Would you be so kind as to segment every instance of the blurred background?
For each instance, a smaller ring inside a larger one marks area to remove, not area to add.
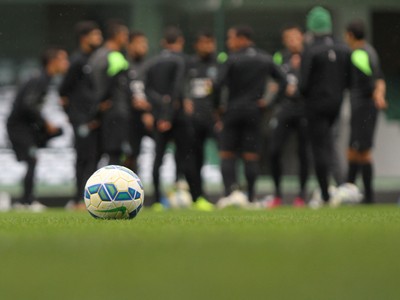
[[[378,181],[382,189],[400,192],[400,133],[398,121],[400,120],[400,54],[400,1],[396,0],[328,0],[322,1],[300,0],[147,0],[84,0],[0,0],[0,148],[0,190],[10,191],[13,195],[18,193],[18,183],[24,172],[25,165],[16,162],[7,138],[4,124],[11,106],[16,85],[27,77],[39,64],[37,57],[46,45],[61,45],[71,52],[75,47],[75,39],[72,28],[76,22],[85,19],[97,21],[102,27],[109,18],[117,18],[126,22],[131,29],[139,29],[148,36],[151,56],[159,51],[159,42],[164,27],[168,25],[178,25],[184,33],[186,41],[186,53],[193,53],[192,46],[195,34],[200,29],[212,29],[217,38],[219,51],[225,51],[225,32],[233,24],[249,24],[255,29],[255,41],[258,46],[271,53],[281,49],[280,29],[287,23],[296,23],[304,27],[306,12],[315,5],[322,5],[332,11],[335,37],[341,40],[347,23],[356,18],[364,19],[368,26],[368,38],[378,51],[388,86],[388,97],[390,108],[380,116],[376,137],[375,158]],[[56,190],[59,196],[72,194],[73,169],[74,155],[72,148],[72,131],[63,112],[58,106],[57,94],[53,91],[47,96],[46,113],[56,123],[63,126],[65,134],[51,142],[50,148],[41,150],[37,177],[40,184],[38,193],[51,195]],[[152,141],[145,140],[142,151],[140,174],[144,181],[149,181],[151,176],[152,148]],[[210,144],[208,151],[208,163],[204,170],[206,178],[210,181],[216,183],[220,182],[215,145]],[[349,115],[348,103],[345,102],[339,127],[340,131],[338,146],[344,153],[347,144]],[[166,182],[173,180],[174,172],[173,157],[167,155],[162,173]],[[287,160],[294,163],[287,164],[286,173],[290,175],[296,170],[296,163],[288,146]],[[264,173],[268,175],[268,166],[264,163]],[[265,144],[269,143],[266,136]]]

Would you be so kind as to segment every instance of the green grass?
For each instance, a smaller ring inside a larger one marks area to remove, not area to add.
[[[242,299],[398,299],[400,292],[399,278],[400,272],[400,207],[383,205],[370,207],[348,207],[318,210],[284,208],[271,211],[250,211],[230,210],[205,213],[190,211],[174,211],[158,214],[145,209],[135,220],[104,221],[91,218],[86,212],[78,213],[55,210],[40,214],[19,213],[15,212],[0,214],[0,299]]]

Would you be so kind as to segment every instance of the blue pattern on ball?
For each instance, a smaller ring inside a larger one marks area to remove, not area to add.
[[[107,192],[106,188],[102,185],[98,193],[101,199],[101,200],[106,201],[111,201],[111,199],[108,193]]]
[[[114,184],[110,183],[106,183],[105,186],[105,187],[107,191],[109,196],[110,196],[111,200],[114,200],[118,192],[118,191]]]
[[[132,200],[132,198],[128,192],[119,192],[116,198],[115,197],[115,201],[121,201]]]

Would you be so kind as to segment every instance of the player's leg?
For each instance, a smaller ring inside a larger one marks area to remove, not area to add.
[[[359,161],[358,152],[356,149],[349,148],[348,151],[347,155],[348,161],[348,169],[347,182],[355,184],[353,183],[355,183],[360,170],[360,165]]]
[[[236,165],[237,160],[236,155],[234,152],[226,151],[220,151],[219,156],[220,154],[221,166],[221,172],[223,180],[225,197],[226,196],[227,196],[232,193],[232,192],[238,188]]]
[[[77,203],[82,200],[83,196],[83,191],[85,187],[87,181],[92,174],[96,171],[97,167],[99,152],[99,130],[96,129],[91,131],[87,137],[81,139],[75,144],[76,154],[76,170],[77,188],[75,202]]]
[[[200,178],[196,171],[196,166],[194,156],[194,140],[195,140],[193,128],[189,121],[186,117],[182,117],[175,122],[173,129],[173,138],[175,142],[176,148],[176,153],[178,153],[178,158],[181,169],[182,175],[184,175],[188,183],[192,197],[193,201],[197,201],[197,198],[201,196],[201,189]]]
[[[329,119],[316,115],[314,115],[308,118],[309,125],[308,129],[310,140],[314,163],[315,167],[315,171],[321,192],[322,198],[325,202],[329,201],[330,197],[328,190],[328,180],[329,162],[331,157],[332,137],[330,123]]]
[[[195,167],[196,171],[199,175],[201,178],[201,171],[204,161],[204,148],[207,135],[206,131],[203,125],[198,122],[194,121],[193,123],[194,133],[194,146],[193,151],[195,163]]]
[[[183,154],[182,161],[183,170],[187,181],[189,185],[192,198],[194,202],[193,207],[196,209],[206,211],[210,211],[214,209],[214,205],[207,200],[204,196],[202,188],[201,177],[201,166],[199,169],[197,166],[195,151],[196,147],[202,146],[195,142],[198,138],[198,137],[194,135],[194,127],[187,123],[190,121],[187,119],[181,119],[174,130],[174,137],[176,144],[177,150]]]
[[[307,132],[307,120],[304,118],[299,118],[297,126],[297,133],[298,151],[297,151],[299,163],[299,181],[300,187],[298,197],[298,204],[299,204],[306,199],[306,187],[308,179],[309,171],[309,144]]]
[[[163,159],[167,144],[170,138],[170,132],[163,132],[163,133],[156,131],[154,135],[155,141],[155,156],[153,166],[153,176],[154,198],[154,202],[156,203],[160,203],[161,199],[160,180],[160,173],[159,175],[160,168],[162,164]]]
[[[123,155],[127,152],[125,148],[130,148],[128,140],[129,133],[128,132],[129,125],[129,121],[127,112],[122,112],[115,110],[110,110],[103,115],[101,132],[102,134],[102,148],[107,155],[109,159],[108,164],[113,165],[119,165],[123,164]]]
[[[342,154],[340,150],[337,145],[338,140],[339,142],[341,126],[340,125],[340,119],[338,118],[334,123],[332,126],[332,149],[331,147],[332,156],[330,162],[330,172],[337,185],[344,183],[345,177],[345,170],[344,172],[341,160],[342,162]]]
[[[364,203],[373,203],[374,199],[373,180],[373,171],[372,154],[371,149],[372,149],[378,111],[373,105],[366,105],[352,111],[350,148],[348,153],[349,169],[348,178],[350,183],[355,183],[357,174],[361,172],[364,188]]]
[[[19,123],[15,124],[7,123],[7,132],[18,161],[23,161],[27,164],[27,168],[26,173],[22,182],[23,187],[23,191],[22,196],[19,202],[14,206],[17,208],[24,208],[25,205],[29,205],[33,202],[34,176],[37,158],[37,152],[36,139],[37,131],[28,124]]]
[[[271,202],[271,206],[277,206],[281,204],[282,200],[281,182],[282,172],[282,164],[281,157],[284,145],[290,133],[291,129],[289,125],[287,117],[283,113],[279,113],[276,117],[272,118],[270,122],[271,136],[269,142],[269,153],[271,169],[271,175],[273,179],[275,190],[275,195],[273,202]]]
[[[75,144],[74,144],[76,156],[75,168],[76,191],[72,206],[78,204],[82,197],[84,189],[85,183],[86,183],[84,178],[85,176],[85,172],[87,161],[87,154],[86,150],[84,146],[85,144],[81,137],[78,136],[78,133],[75,129]],[[72,202],[68,202],[67,206],[70,207],[71,203]]]
[[[374,198],[373,177],[374,174],[373,171],[372,156],[371,151],[365,151],[362,153],[360,153],[361,171],[364,188],[364,198],[363,203],[368,204],[370,204],[374,202]]]
[[[219,154],[221,163],[220,164],[221,172],[223,180],[225,196],[230,195],[234,190],[238,189],[237,171],[236,169],[237,159],[236,154],[238,150],[238,129],[235,125],[233,116],[225,115],[223,122],[223,128],[219,136],[219,143],[220,149]]]
[[[244,168],[247,185],[248,200],[251,202],[255,200],[255,186],[256,182],[259,172],[259,155],[258,153],[250,152],[245,152],[241,155],[244,161]]]
[[[129,132],[129,141],[131,150],[131,154],[126,158],[125,166],[137,173],[138,171],[137,159],[140,153],[141,142],[145,134],[145,129],[142,121],[141,120],[141,114],[133,111],[131,118],[129,121],[130,124],[128,132]]]
[[[24,178],[23,185],[24,189],[23,192],[23,196],[21,202],[23,204],[31,205],[34,200],[33,190],[34,188],[34,175],[37,162],[36,155],[32,155],[26,160],[27,166],[27,170]]]
[[[260,124],[261,118],[261,114],[255,114],[250,117],[244,118],[241,123],[242,123],[241,140],[242,157],[244,161],[244,167],[245,175],[247,183],[247,188],[248,198],[250,202],[255,200],[255,186],[256,182],[259,172],[259,162],[260,158],[259,155],[261,135]]]

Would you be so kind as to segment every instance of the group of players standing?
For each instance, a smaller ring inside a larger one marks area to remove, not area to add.
[[[275,184],[275,197],[267,203],[268,208],[282,205],[281,178],[281,156],[284,145],[291,131],[296,131],[298,139],[300,191],[293,203],[296,207],[305,205],[308,170],[308,148],[310,144],[317,178],[324,203],[329,203],[328,182],[333,148],[332,127],[339,115],[345,89],[350,89],[352,112],[348,182],[354,182],[360,169],[363,177],[366,204],[373,202],[371,149],[378,109],[386,108],[385,85],[375,51],[365,40],[365,30],[362,22],[354,21],[347,26],[346,40],[351,49],[332,38],[332,25],[330,13],[322,7],[315,7],[307,16],[307,40],[299,26],[288,26],[283,29],[282,36],[285,49],[271,56],[254,46],[253,31],[249,26],[233,26],[227,32],[227,53],[216,54],[216,41],[211,32],[203,31],[197,34],[194,46],[196,54],[187,57],[183,52],[185,38],[177,27],[167,27],[161,42],[163,50],[155,57],[145,60],[148,49],[146,36],[140,31],[129,32],[127,27],[119,21],[110,21],[106,26],[104,44],[101,32],[95,23],[88,21],[81,22],[75,26],[80,48],[71,56],[69,68],[66,51],[56,48],[49,49],[44,54],[42,75],[33,78],[19,89],[8,123],[9,136],[18,159],[28,161],[28,171],[25,179],[23,200],[19,205],[32,204],[33,173],[36,162],[36,149],[61,132],[42,118],[40,111],[50,77],[66,72],[59,90],[62,104],[74,129],[75,137],[77,193],[75,201],[77,206],[86,181],[96,168],[100,158],[106,153],[110,164],[122,164],[136,171],[142,137],[146,135],[153,137],[156,146],[153,170],[154,198],[153,210],[163,210],[159,171],[168,142],[173,141],[176,149],[177,177],[184,176],[189,186],[194,208],[211,211],[215,206],[208,201],[203,189],[201,174],[204,158],[204,146],[207,138],[217,138],[226,198],[240,190],[236,163],[242,159],[247,183],[246,198],[250,202],[255,200],[255,185],[259,171],[261,132],[261,122],[265,109],[273,107],[274,114],[270,122],[272,133],[269,145],[272,176]],[[267,101],[266,92],[274,96]],[[275,84],[266,86],[270,78]]]

